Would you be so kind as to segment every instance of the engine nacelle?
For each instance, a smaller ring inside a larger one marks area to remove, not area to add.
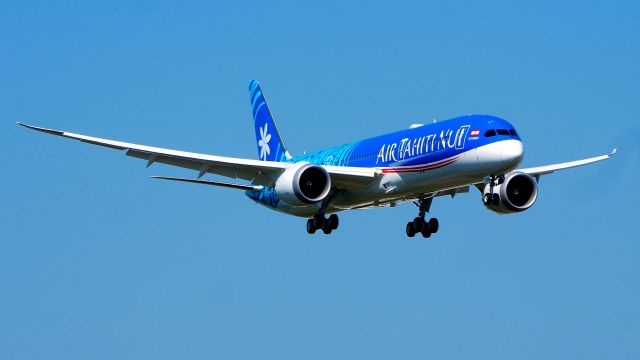
[[[490,184],[486,185],[483,192],[483,201],[486,207],[495,212],[502,214],[506,214],[520,212],[529,209],[535,202],[537,198],[538,190],[537,182],[534,178],[527,174],[515,171],[508,174],[497,184],[493,186],[493,197],[490,191]]]
[[[288,167],[277,180],[275,184],[275,188],[279,198],[290,206],[299,206],[312,204],[323,200],[328,194],[331,188],[331,179],[329,173],[321,166],[308,163],[301,163]]]

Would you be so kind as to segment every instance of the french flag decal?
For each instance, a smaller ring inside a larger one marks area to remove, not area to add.
[[[470,136],[475,137],[479,136],[479,130],[477,129],[475,129],[471,131]]]

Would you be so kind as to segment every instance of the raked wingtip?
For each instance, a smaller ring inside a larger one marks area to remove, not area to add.
[[[21,126],[32,130],[50,134],[61,136],[63,136],[64,132],[63,131],[45,128],[35,126],[19,122],[15,122]]]

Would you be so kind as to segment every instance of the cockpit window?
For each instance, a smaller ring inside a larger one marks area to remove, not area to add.
[[[498,135],[503,136],[509,136],[510,134],[508,130],[504,129],[497,129],[497,131]]]
[[[512,136],[518,136],[518,135],[515,129],[510,129],[509,131]]]
[[[485,137],[489,137],[496,136],[496,131],[494,129],[491,129],[487,130],[484,134]]]

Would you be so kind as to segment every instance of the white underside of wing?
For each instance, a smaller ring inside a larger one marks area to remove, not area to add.
[[[73,139],[92,144],[111,148],[119,150],[126,151],[126,155],[147,160],[147,167],[155,162],[199,171],[198,178],[206,173],[210,173],[232,178],[240,178],[259,185],[272,185],[278,177],[291,163],[266,161],[218,156],[149,146],[89,136],[17,123],[20,125],[33,130],[54,135]],[[376,176],[376,169],[366,168],[325,166],[336,186],[343,188],[351,188],[366,185]]]
[[[582,166],[601,161],[608,160],[617,153],[617,149],[613,149],[609,154],[599,156],[585,159],[562,163],[550,165],[520,169],[516,170],[521,172],[537,177],[555,172],[555,171],[567,169]]]
[[[281,162],[270,162],[258,160],[226,157],[155,147],[113,140],[94,137],[62,131],[32,126],[18,123],[30,129],[46,133],[73,139],[92,144],[126,151],[126,155],[147,160],[147,167],[156,162],[199,171],[201,176],[205,173],[212,173],[231,178],[238,178],[250,181],[262,185],[272,183],[288,164]]]
[[[335,186],[347,190],[354,190],[361,189],[365,186],[369,185],[378,175],[380,175],[379,171],[374,168],[346,167],[338,166],[322,166],[328,171]]]

